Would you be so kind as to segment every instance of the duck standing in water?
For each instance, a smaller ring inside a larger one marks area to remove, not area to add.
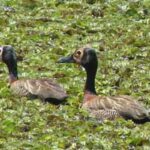
[[[62,101],[67,98],[67,96],[66,91],[55,82],[51,79],[21,79],[23,80],[18,79],[17,64],[17,60],[14,48],[11,46],[0,46],[0,61],[1,61],[6,64],[9,72],[9,81],[10,87],[13,92],[14,93],[20,96],[26,96],[32,98],[39,98],[43,100],[49,101],[53,103]]]
[[[85,68],[85,69],[87,76],[84,91],[84,97],[82,105],[82,108],[88,110],[91,115],[101,121],[108,119],[109,120],[113,120],[117,118],[121,117],[125,119],[130,119],[134,121],[136,123],[143,123],[149,121],[150,121],[150,116],[148,111],[144,108],[142,104],[135,100],[131,97],[126,95],[116,96],[112,96],[108,97],[104,96],[99,96],[96,94],[95,85],[95,78],[97,70],[98,65],[98,61],[96,53],[94,49],[88,47],[84,47],[77,50],[71,55],[66,57],[63,57],[58,60],[58,63],[75,63],[80,65]]]

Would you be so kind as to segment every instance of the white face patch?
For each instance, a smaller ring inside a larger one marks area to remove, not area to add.
[[[0,47],[0,61],[2,61],[2,59],[3,47]]]

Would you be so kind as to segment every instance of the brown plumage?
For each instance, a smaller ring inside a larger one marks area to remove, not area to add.
[[[32,98],[39,98],[43,100],[47,100],[51,102],[57,103],[57,100],[61,101],[67,98],[67,95],[64,89],[55,82],[54,79],[21,79],[23,80],[18,79],[17,65],[17,61],[15,52],[13,47],[11,46],[0,46],[0,61],[4,62],[7,65],[9,73],[9,81],[10,87],[13,92],[14,93],[20,96],[26,96]]]
[[[136,123],[143,123],[149,121],[150,121],[150,116],[148,111],[144,108],[142,104],[141,104],[136,100],[131,97],[126,95],[116,96],[107,96],[109,97],[103,96],[97,96],[95,88],[95,78],[97,70],[98,65],[98,61],[95,50],[89,47],[85,47],[77,50],[70,56],[61,58],[57,61],[60,63],[76,63],[84,67],[86,71],[87,75],[84,92],[84,97],[82,107],[83,108],[89,111],[92,116],[102,121],[106,119],[113,120],[117,118],[121,117],[125,119],[130,119],[134,121]]]

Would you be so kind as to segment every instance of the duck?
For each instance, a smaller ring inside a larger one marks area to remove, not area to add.
[[[82,108],[88,111],[90,115],[91,116],[97,119],[102,122],[106,120],[114,120],[118,118],[122,118],[126,120],[131,120],[136,123],[142,123],[149,122],[150,120],[150,115],[149,110],[148,110],[139,102],[132,97],[127,95],[109,96],[97,95],[97,93],[95,87],[95,81],[98,65],[98,60],[96,52],[92,47],[86,46],[76,50],[74,53],[68,56],[59,58],[57,63],[73,63],[77,64],[81,66],[85,69],[86,73],[86,81],[85,83],[83,101],[81,107]]]
[[[31,98],[32,99],[38,98],[44,101],[48,101],[53,103],[58,102],[58,103],[64,101],[68,96],[65,90],[53,79],[39,78],[41,79],[20,79],[18,78],[17,63],[17,57],[15,51],[15,49],[10,45],[3,45],[5,46],[0,46],[0,61],[6,64],[7,68],[8,68],[9,80],[9,86],[12,92],[17,95],[22,97],[22,96]]]

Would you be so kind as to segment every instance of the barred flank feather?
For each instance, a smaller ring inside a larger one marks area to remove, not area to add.
[[[143,119],[147,118],[148,114],[147,110],[144,108],[142,104],[135,100],[131,97],[125,95],[119,96],[110,97],[98,96],[95,95],[91,100],[87,99],[85,102],[85,98],[82,106],[82,107],[90,112],[92,116],[98,119],[103,120],[108,119],[112,120],[119,117],[122,117],[126,119],[131,119],[138,122],[138,120],[145,120]],[[89,97],[90,93],[85,93],[85,97]]]
[[[61,87],[55,82],[53,81],[55,80],[47,79],[26,79],[22,80],[18,80],[12,83],[11,86],[12,91],[16,94],[22,96],[27,96],[31,97],[36,96],[42,99],[46,99],[51,98],[61,100],[65,99],[67,96],[67,95],[64,91],[62,87]]]

